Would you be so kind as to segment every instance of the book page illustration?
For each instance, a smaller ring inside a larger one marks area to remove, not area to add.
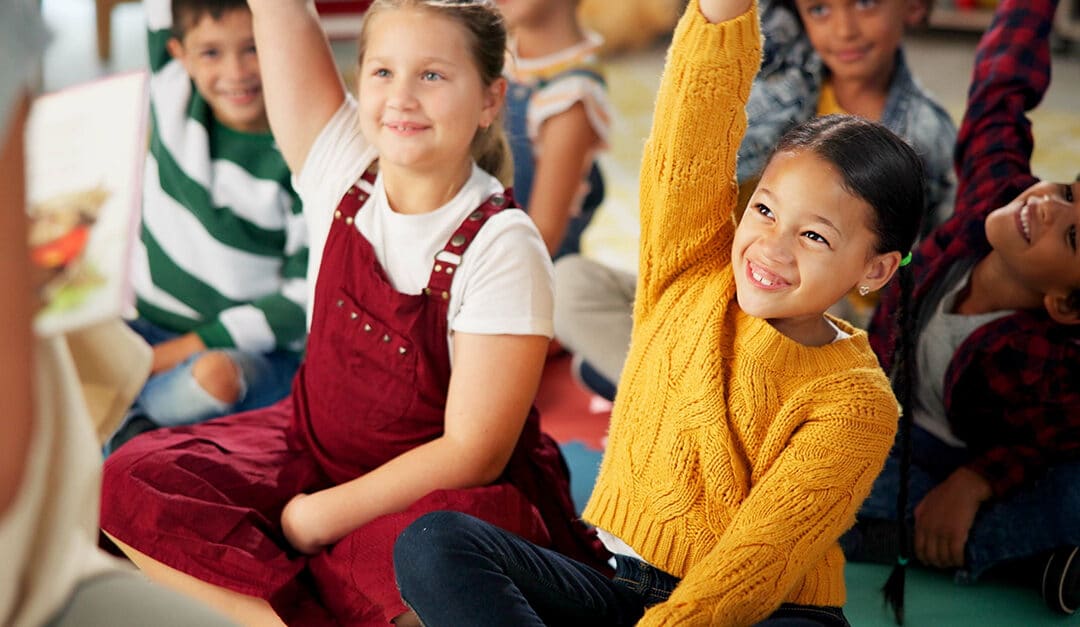
[[[134,72],[106,78],[42,96],[33,103],[27,127],[27,187],[31,256],[43,305],[35,319],[35,331],[40,335],[55,335],[119,316],[130,301],[129,258],[141,206],[141,187],[146,148],[147,73]]]

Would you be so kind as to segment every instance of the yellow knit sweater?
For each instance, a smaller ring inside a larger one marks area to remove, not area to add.
[[[641,625],[750,625],[766,617],[783,602],[836,606],[844,604],[843,556],[836,540],[850,525],[891,447],[898,416],[898,405],[863,332],[838,322],[853,337],[820,347],[802,346],[738,309],[730,260],[734,225],[729,216],[736,200],[735,157],[745,125],[744,105],[761,56],[756,9],[723,24],[708,24],[692,0],[674,35],[643,160],[640,189],[642,236],[634,331],[597,484],[584,513],[586,520],[617,535],[650,563],[683,579],[669,600],[647,611]]]

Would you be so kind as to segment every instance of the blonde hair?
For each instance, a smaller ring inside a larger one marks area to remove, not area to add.
[[[378,14],[392,10],[410,9],[425,10],[453,20],[462,26],[469,37],[472,56],[484,87],[489,87],[502,76],[507,46],[507,34],[503,19],[492,0],[374,0],[366,12],[358,40],[358,56],[361,63],[366,50],[371,19]],[[471,154],[479,167],[496,177],[507,187],[513,182],[513,166],[512,155],[503,125],[503,113],[500,111],[489,127],[477,129],[471,144]]]

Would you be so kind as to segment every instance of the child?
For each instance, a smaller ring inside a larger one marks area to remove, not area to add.
[[[882,126],[853,116],[823,116],[793,130],[779,144],[737,229],[730,217],[738,196],[734,176],[737,146],[745,127],[744,105],[759,59],[757,16],[752,0],[700,0],[691,2],[674,35],[643,160],[641,180],[641,262],[630,354],[597,484],[583,515],[597,527],[618,564],[615,579],[457,512],[422,517],[402,534],[395,549],[395,566],[403,597],[426,625],[638,624],[643,625],[746,625],[802,618],[801,624],[845,625],[843,559],[838,542],[882,466],[895,432],[898,405],[863,332],[823,312],[853,287],[876,290],[890,280],[917,234],[922,195],[921,165],[913,149]]]
[[[908,463],[901,459],[906,445],[901,439],[861,511],[859,525],[845,537],[845,547],[852,559],[896,558],[896,523],[887,523],[889,545],[882,544],[881,528],[901,510],[914,519],[914,554],[923,564],[960,570],[963,579],[974,579],[995,565],[1008,563],[1010,572],[1032,571],[1028,576],[1052,608],[1069,614],[1080,605],[1080,379],[1075,374],[1080,358],[1080,267],[1075,230],[1080,220],[1080,183],[1060,184],[1039,181],[1029,171],[1033,142],[1027,112],[1041,100],[1050,80],[1049,36],[1057,2],[1005,0],[999,4],[994,22],[979,43],[968,103],[955,154],[959,183],[955,215],[920,245],[912,264],[918,286],[911,301],[914,325],[909,335],[916,379]],[[886,369],[894,366],[889,321],[906,300],[892,290],[884,294],[871,326],[870,337]],[[898,488],[911,482],[905,505],[897,510]],[[903,560],[909,556],[908,546],[900,545]]]
[[[307,242],[299,200],[290,184],[290,174],[269,132],[249,10],[243,0],[172,0],[149,0],[145,0],[150,58],[152,134],[145,175],[141,238],[134,253],[133,274],[139,316],[129,324],[155,348],[151,376],[121,427],[106,446],[107,453],[140,432],[161,426],[193,424],[214,417],[269,405],[287,394],[305,339]]]
[[[360,37],[359,103],[346,94],[313,8],[301,0],[251,1],[272,126],[287,163],[295,170],[311,236],[313,301],[309,346],[290,397],[269,408],[139,437],[111,457],[105,467],[102,527],[147,574],[216,604],[244,624],[281,620],[291,624],[383,625],[406,612],[392,578],[392,542],[406,525],[424,512],[447,508],[468,511],[532,539],[597,563],[601,547],[574,516],[565,466],[553,441],[539,431],[537,414],[531,409],[551,334],[551,261],[528,215],[508,208],[503,185],[494,175],[510,164],[501,128],[505,31],[494,5],[482,1],[378,0],[368,10]]]
[[[951,160],[957,130],[949,114],[915,79],[906,62],[902,42],[905,29],[919,24],[927,17],[927,0],[765,0],[762,4],[762,27],[766,34],[762,68],[752,88],[748,106],[748,130],[739,151],[738,176],[740,183],[753,182],[778,140],[791,127],[814,116],[835,113],[850,113],[877,121],[907,140],[922,157],[926,184],[924,232],[942,221],[951,209],[953,186]]]
[[[764,34],[763,66],[755,78],[747,106],[748,128],[739,150],[737,176],[742,188],[736,213],[741,215],[745,202],[777,141],[788,129],[819,114],[850,113],[878,121],[908,141],[922,157],[926,183],[924,224],[937,224],[951,208],[952,192],[951,156],[957,130],[947,112],[914,80],[901,49],[904,29],[921,21],[927,11],[924,0],[763,0],[759,3]],[[634,276],[583,257],[569,257],[556,265],[556,337],[576,356],[577,373],[591,390],[611,399],[618,385],[628,345]],[[865,327],[875,301],[852,294],[838,304],[832,312]]]
[[[549,251],[555,257],[579,251],[581,234],[603,197],[603,182],[595,161],[596,152],[606,146],[611,116],[611,109],[596,53],[601,41],[597,35],[583,31],[577,20],[578,0],[508,0],[498,3],[512,35],[511,47],[514,57],[508,65],[507,126],[514,159],[514,192],[537,225]]]

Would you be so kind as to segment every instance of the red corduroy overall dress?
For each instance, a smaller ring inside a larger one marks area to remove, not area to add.
[[[330,229],[317,282],[307,354],[287,398],[273,406],[188,427],[151,431],[124,445],[106,461],[102,497],[102,527],[106,532],[158,561],[210,583],[268,600],[287,623],[298,625],[344,624],[351,625],[383,624],[404,611],[392,574],[392,545],[400,531],[423,513],[443,509],[465,511],[603,569],[603,549],[574,513],[566,466],[554,441],[540,431],[534,408],[501,481],[481,488],[434,491],[403,512],[382,516],[359,528],[322,553],[309,557],[294,552],[280,531],[280,513],[290,498],[348,481],[442,434],[450,367],[447,333],[448,296],[457,263],[487,219],[512,203],[508,196],[493,195],[463,221],[433,264],[429,282],[421,295],[401,294],[391,286],[369,243],[353,225],[355,216],[368,199],[374,175],[371,171],[341,199]]]

